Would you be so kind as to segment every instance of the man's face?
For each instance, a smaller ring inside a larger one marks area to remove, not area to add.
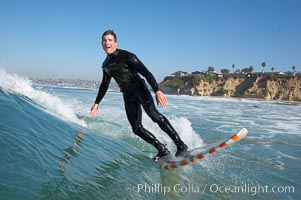
[[[117,42],[115,40],[113,35],[105,35],[104,37],[103,35],[102,42],[102,46],[104,50],[107,54],[111,54],[116,50],[117,46]]]

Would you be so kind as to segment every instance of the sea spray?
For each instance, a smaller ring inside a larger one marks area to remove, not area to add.
[[[166,114],[162,111],[162,115],[163,114],[168,118],[170,122],[181,138],[189,147],[190,149],[193,148],[199,147],[204,145],[204,143],[200,135],[196,132],[194,130],[191,123],[187,117],[177,116]],[[144,113],[143,114],[143,124],[145,128],[153,133],[160,141],[168,146],[170,150],[175,151],[176,151],[176,147],[174,143],[171,139],[165,132],[161,130],[159,126],[155,123]]]
[[[82,126],[87,127],[86,123],[82,120],[78,119],[75,113],[68,105],[68,103],[53,95],[43,91],[37,90],[32,87],[32,82],[27,78],[21,77],[16,74],[12,75],[8,73],[4,70],[0,68],[0,87],[5,91],[20,94],[25,96],[29,98],[34,101],[41,106],[46,108],[49,113],[56,115],[62,119],[67,120]]]

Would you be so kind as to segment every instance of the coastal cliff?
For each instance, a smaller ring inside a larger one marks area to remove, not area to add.
[[[267,76],[261,75],[263,76],[239,77],[225,77],[221,78],[215,77],[189,76],[177,77],[167,76],[160,84],[161,90],[167,94],[173,94],[197,96],[214,96],[231,97],[252,98],[256,98],[270,100],[300,101],[301,101],[301,81],[300,77],[287,77]]]

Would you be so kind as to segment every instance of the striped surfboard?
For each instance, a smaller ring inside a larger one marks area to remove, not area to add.
[[[218,152],[227,147],[239,141],[240,141],[246,137],[248,132],[246,128],[242,128],[239,132],[233,135],[227,140],[215,146],[205,149],[202,147],[196,148],[192,150],[189,150],[184,157],[181,157],[177,158],[170,155],[162,158],[157,161],[160,167],[166,170],[174,169],[188,165],[188,164],[198,162],[196,161],[201,160],[207,156]]]

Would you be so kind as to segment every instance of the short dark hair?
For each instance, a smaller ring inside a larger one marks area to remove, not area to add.
[[[108,35],[112,35],[114,38],[115,42],[117,42],[117,37],[114,31],[112,30],[107,30],[103,33],[102,38],[102,40],[104,36]]]

